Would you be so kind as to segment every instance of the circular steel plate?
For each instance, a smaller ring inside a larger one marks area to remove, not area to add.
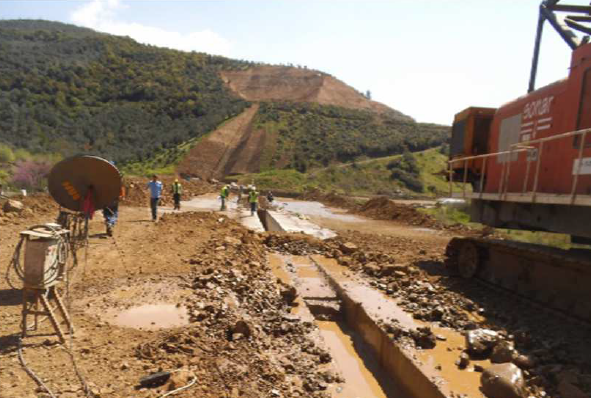
[[[119,197],[122,183],[121,174],[115,166],[106,160],[99,157],[82,155],[62,160],[53,167],[48,177],[48,188],[51,195],[59,205],[73,211],[81,211],[81,206],[91,186],[93,189],[93,201],[95,209],[101,209],[109,205]]]

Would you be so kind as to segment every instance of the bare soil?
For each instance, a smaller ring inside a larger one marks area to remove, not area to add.
[[[259,105],[255,104],[202,139],[192,148],[177,168],[180,173],[196,176],[206,179],[218,179],[232,173],[249,173],[258,171],[260,152],[263,147],[262,142],[263,136],[262,132],[253,130],[251,122],[258,109]]]
[[[156,397],[175,387],[183,386],[195,375],[198,381],[193,388],[174,395],[181,397],[208,397],[323,396],[326,376],[320,365],[331,358],[308,336],[314,325],[288,317],[290,308],[280,293],[284,287],[273,278],[265,262],[265,249],[258,237],[230,219],[213,213],[193,213],[165,214],[158,223],[150,222],[148,208],[122,207],[114,238],[104,238],[102,221],[98,217],[92,220],[88,256],[82,254],[70,287],[69,305],[76,329],[73,351],[78,366],[94,395],[102,397]],[[3,279],[0,283],[0,305],[2,309],[0,328],[0,397],[48,397],[26,374],[16,358],[20,328],[21,295],[19,290],[12,290]],[[37,332],[23,341],[25,361],[58,397],[85,396],[66,351],[51,332],[50,324],[45,320]],[[190,324],[181,328],[145,330],[116,326],[109,322],[108,311],[127,308],[155,301],[184,306],[189,312]],[[190,374],[179,373],[172,382],[158,388],[135,390],[141,377],[161,370],[170,371],[189,368]],[[0,252],[1,271],[3,276],[23,223],[7,225],[0,241],[5,249]],[[28,225],[52,220],[54,212],[48,212],[26,221]]]
[[[68,303],[76,328],[72,354],[93,395],[103,397],[157,397],[196,378],[196,385],[173,396],[186,397],[327,397],[327,385],[339,380],[324,367],[330,356],[315,338],[316,326],[290,315],[289,288],[274,276],[266,261],[269,250],[300,256],[320,254],[334,259],[377,289],[394,298],[416,319],[465,332],[481,328],[496,330],[503,340],[515,346],[526,380],[530,397],[586,397],[591,393],[590,329],[512,296],[448,274],[444,265],[446,243],[458,232],[446,230],[421,231],[404,217],[389,221],[342,223],[337,219],[330,221],[340,236],[324,241],[300,234],[254,234],[225,216],[213,212],[164,214],[158,223],[151,222],[148,207],[122,206],[114,238],[107,238],[99,215],[91,222],[88,252],[82,251],[70,285]],[[2,279],[0,285],[0,397],[48,397],[22,369],[17,357],[22,303],[21,294]],[[86,396],[66,350],[51,333],[50,324],[45,320],[38,331],[23,341],[25,361],[57,396],[67,398]],[[58,209],[46,195],[24,199],[29,211],[0,216],[3,232],[0,236],[0,273],[4,275],[21,230],[35,224],[53,221]],[[174,328],[135,328],[116,326],[112,315],[144,304],[171,304],[187,310],[189,324]],[[395,323],[381,325],[393,339],[418,344],[433,343],[427,332],[417,335]],[[156,371],[189,370],[173,374],[173,379],[160,387],[135,389],[141,378]],[[469,358],[465,372],[482,371]]]
[[[351,87],[331,76],[317,71],[299,68],[275,66],[261,66],[242,71],[221,71],[220,75],[229,88],[243,98],[249,101],[280,100],[307,102],[314,102],[325,105],[334,105],[347,108],[364,109],[380,113],[387,113],[403,120],[411,120],[413,119],[380,103],[369,99]]]

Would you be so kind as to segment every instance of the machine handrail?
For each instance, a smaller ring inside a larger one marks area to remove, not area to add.
[[[579,147],[577,169],[571,187],[571,204],[574,204],[577,195],[576,190],[578,186],[579,175],[582,167],[582,159],[585,146],[585,140],[588,133],[591,133],[591,128],[578,130],[541,138],[511,144],[509,150],[492,153],[462,157],[448,160],[450,198],[453,194],[453,175],[454,171],[452,167],[453,163],[463,162],[463,192],[462,197],[466,199],[466,187],[467,179],[468,161],[479,159],[483,159],[483,163],[480,181],[480,193],[479,198],[482,198],[484,177],[488,158],[504,155],[508,155],[508,161],[503,163],[503,167],[499,187],[499,200],[506,199],[508,192],[509,178],[513,154],[538,149],[538,153],[535,160],[536,164],[536,170],[534,176],[534,185],[531,194],[531,198],[532,204],[536,200],[540,169],[540,161],[542,157],[544,144],[547,142],[575,136],[582,136]],[[530,167],[532,161],[529,157],[526,159],[527,163],[526,174],[521,194],[525,195],[527,190]],[[538,148],[531,144],[540,144]]]

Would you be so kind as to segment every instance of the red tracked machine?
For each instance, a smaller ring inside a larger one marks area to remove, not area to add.
[[[560,0],[544,0],[541,5],[528,93],[496,109],[471,107],[457,114],[453,123],[450,150],[449,181],[465,183],[462,192],[451,192],[452,196],[469,199],[472,220],[492,227],[563,233],[570,235],[573,243],[591,244],[591,44],[587,35],[591,34],[591,6],[560,4]],[[454,238],[447,248],[449,264],[465,278],[476,277],[533,299],[587,321],[591,321],[591,250],[583,249],[562,250],[543,246],[500,240],[472,238]],[[547,21],[572,49],[571,67],[566,78],[534,91],[542,31]]]

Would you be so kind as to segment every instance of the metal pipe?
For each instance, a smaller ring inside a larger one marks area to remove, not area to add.
[[[586,131],[582,134],[582,137],[580,143],[579,152],[578,157],[577,172],[574,177],[571,193],[571,204],[575,204],[574,203],[576,196],[576,190],[578,183],[578,178],[581,171],[582,165],[582,161],[583,151],[585,147]]]
[[[535,84],[537,73],[537,68],[538,66],[542,35],[545,18],[541,10],[541,8],[544,6],[540,5],[540,11],[538,21],[534,50],[530,74],[530,79],[528,89],[528,93],[533,91],[535,88]]]
[[[526,169],[526,174],[523,187],[522,192],[524,195],[526,193],[529,176],[530,171],[531,161],[529,154],[529,149],[528,152],[526,155],[526,164],[527,162]]]
[[[532,196],[532,202],[535,202],[536,194],[537,196],[538,179],[541,161],[541,159],[543,151],[544,142],[543,140],[540,144],[538,155],[536,162],[536,170],[534,180],[534,184]]]
[[[506,193],[507,195],[509,181],[511,168],[512,159],[513,151],[513,147],[511,147],[508,160],[507,172],[505,176],[505,180],[503,182],[503,192],[506,200]]]
[[[464,167],[463,184],[463,198],[465,198],[466,192],[467,173],[468,168],[467,167],[467,160],[465,160],[464,163]]]
[[[449,197],[451,198],[453,194],[453,173],[451,165],[452,165],[453,161],[450,161],[449,164]]]
[[[482,198],[482,196],[484,188],[484,178],[486,170],[486,166],[487,164],[488,158],[483,158],[483,167],[481,172],[480,185],[480,196],[478,197]]]

